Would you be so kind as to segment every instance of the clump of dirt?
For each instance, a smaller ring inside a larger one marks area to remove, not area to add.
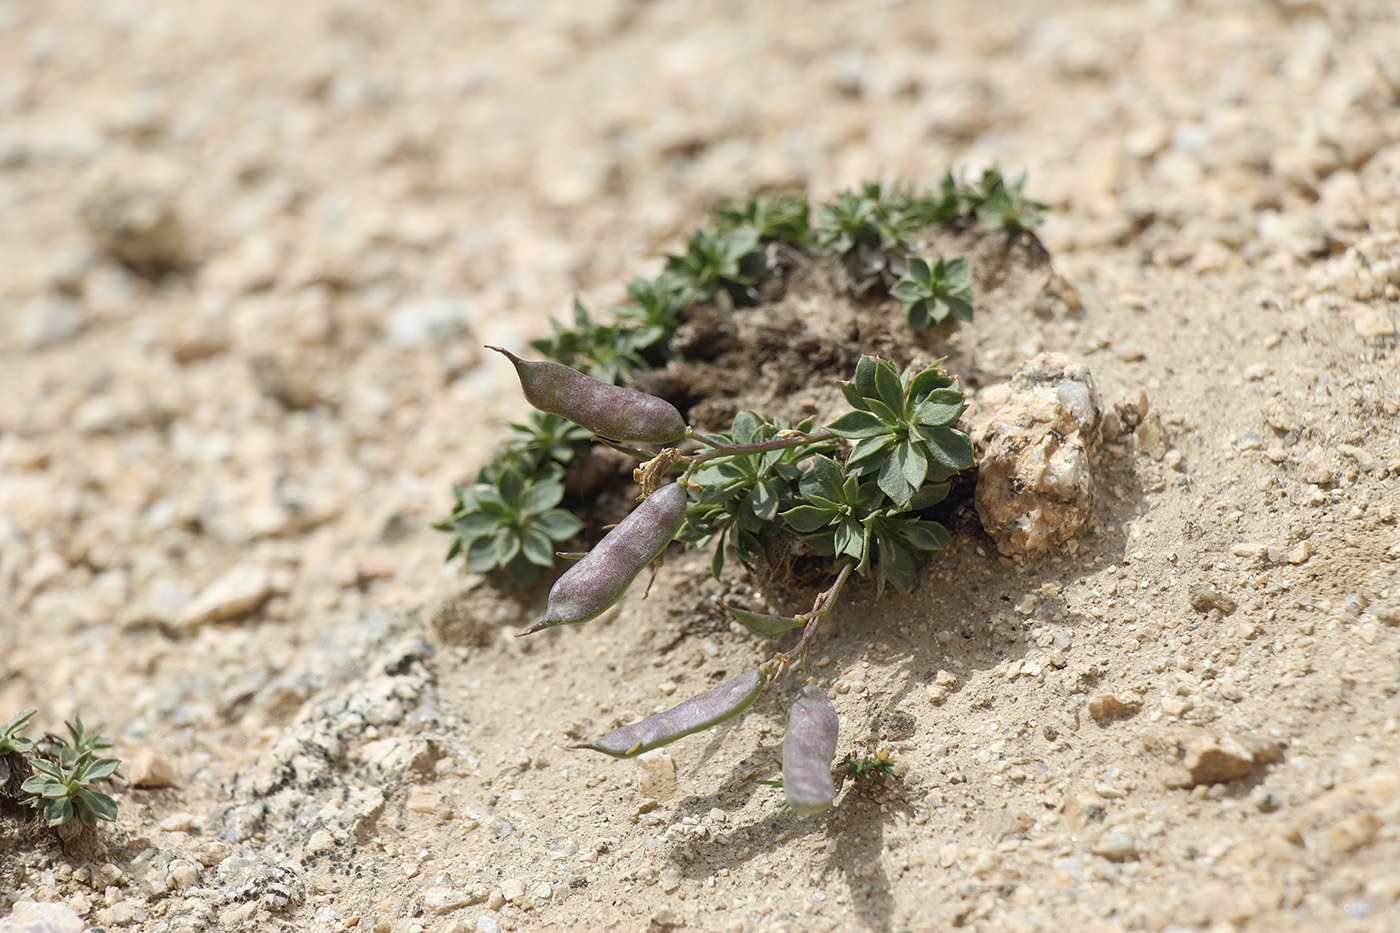
[[[659,369],[635,374],[632,386],[677,404],[691,424],[704,431],[725,430],[741,409],[795,420],[814,415],[828,416],[843,404],[835,383],[850,378],[861,356],[891,358],[900,369],[919,359],[927,361],[955,353],[942,332],[910,330],[899,303],[887,293],[903,258],[886,256],[878,265],[858,250],[843,256],[826,253],[815,255],[781,244],[769,246],[769,274],[758,287],[759,302],[743,308],[701,303],[689,307],[671,345],[682,357]],[[1048,251],[1032,232],[991,231],[968,223],[926,229],[915,254],[968,259],[975,307],[994,307],[1014,313],[1063,314],[1076,312],[1080,306],[1073,289],[1054,271]],[[971,365],[960,371],[957,358],[949,358],[949,367],[969,386],[981,385],[985,376]]]

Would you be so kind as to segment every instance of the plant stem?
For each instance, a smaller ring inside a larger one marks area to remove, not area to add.
[[[726,446],[724,442],[720,439],[700,433],[692,428],[688,430],[688,436],[701,442],[702,443],[715,448],[722,448]]]
[[[820,624],[833,607],[838,596],[853,568],[849,561],[844,561],[835,581],[830,588],[818,594],[814,601],[813,608],[805,625],[799,642],[788,652],[783,655],[785,666],[804,656]]]
[[[690,456],[690,460],[697,463],[724,457],[736,457],[773,450],[804,446],[824,442],[836,436],[824,429],[813,433],[791,432],[790,436],[756,443],[736,445],[727,445],[699,435],[692,435],[712,445],[717,449],[702,451]]]

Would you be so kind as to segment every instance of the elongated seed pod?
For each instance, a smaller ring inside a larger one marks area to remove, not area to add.
[[[640,571],[662,554],[684,522],[687,501],[685,488],[676,482],[655,491],[615,527],[591,550],[559,578],[551,589],[544,618],[520,635],[526,635],[557,625],[583,623],[595,618],[617,602]]]
[[[836,750],[839,722],[835,708],[821,689],[813,685],[806,685],[792,706],[788,730],[783,743],[782,765],[783,783],[787,803],[797,814],[814,814],[831,808],[836,792],[831,770],[831,762]]]
[[[767,667],[761,667],[742,674],[707,692],[686,700],[670,709],[614,730],[595,742],[573,747],[596,750],[618,758],[629,758],[666,745],[683,737],[712,727],[737,715],[754,702],[767,681]]]
[[[503,347],[487,346],[505,355],[515,367],[527,400],[538,410],[559,415],[605,438],[621,442],[665,444],[680,440],[685,436],[686,424],[679,411],[665,400],[637,391],[598,380],[562,364],[550,361],[524,361]]]

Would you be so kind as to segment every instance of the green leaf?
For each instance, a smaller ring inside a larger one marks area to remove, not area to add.
[[[927,474],[928,461],[919,443],[907,439],[895,448],[893,459],[898,462],[905,478],[911,487],[915,489],[922,485]]]
[[[527,513],[536,513],[543,512],[554,507],[562,500],[565,491],[564,486],[560,483],[549,481],[543,481],[526,490],[521,497],[521,511]]]
[[[917,424],[931,427],[953,424],[963,411],[965,403],[963,395],[955,389],[943,388],[932,390],[925,399],[918,404],[913,413],[913,419]]]
[[[855,518],[845,517],[838,523],[834,539],[836,553],[847,555],[857,561],[861,561],[865,553],[866,544],[864,527]]]
[[[843,382],[838,385],[847,402],[853,409],[860,410],[868,410],[869,406],[865,399],[861,394],[854,382]]]
[[[722,529],[715,535],[714,547],[711,564],[712,577],[717,580],[720,579],[724,564],[724,547],[725,543],[726,529]]]
[[[508,471],[502,476],[499,484],[500,496],[504,503],[514,511],[520,511],[522,507],[522,496],[524,489],[524,480],[520,474],[514,471]]]
[[[896,441],[894,433],[887,433],[860,441],[851,452],[846,461],[847,468],[860,464],[858,472],[862,474],[873,471],[884,463],[885,457],[880,455]],[[866,464],[867,459],[872,462]]]
[[[478,484],[471,489],[478,508],[491,514],[500,515],[506,515],[513,511],[513,507],[503,498],[501,491],[487,484]],[[515,482],[519,482],[519,475],[512,469],[503,474],[501,480],[503,484],[507,477],[513,477]]]
[[[923,297],[921,289],[916,283],[908,279],[900,279],[890,290],[891,296],[906,304],[918,302]]]
[[[491,535],[478,538],[471,542],[467,549],[466,560],[466,568],[468,572],[481,573],[488,572],[504,564],[505,560],[501,559],[502,549],[500,543],[500,538],[496,535]]]
[[[858,439],[870,437],[888,430],[884,422],[868,411],[853,411],[844,415],[827,425],[827,429],[840,436],[850,439]]]
[[[879,368],[877,358],[864,356],[858,362],[853,382],[856,389],[864,399],[873,399],[879,396],[876,380],[876,375]]]
[[[783,617],[746,611],[729,605],[721,600],[721,605],[737,620],[754,632],[763,635],[775,635],[805,625],[805,619],[798,617]]]
[[[944,361],[940,359],[929,367],[911,376],[909,380],[908,391],[912,397],[921,399],[927,397],[933,390],[950,387],[953,383],[952,378],[939,368]]]
[[[803,475],[799,487],[803,496],[809,498],[817,494],[840,502],[845,478],[841,465],[831,458],[823,455],[818,455],[813,457],[808,469]]]
[[[117,816],[117,806],[115,800],[107,794],[85,788],[78,790],[78,797],[99,820],[115,820]]]
[[[964,298],[959,296],[951,296],[946,299],[948,308],[952,316],[958,320],[965,322],[972,322],[974,315],[974,309],[972,304]]]
[[[755,516],[766,522],[771,522],[775,517],[781,501],[781,483],[770,480],[759,484],[754,487],[750,495],[751,507]]]
[[[81,779],[88,781],[93,781],[107,778],[116,771],[120,764],[119,759],[107,758],[100,758],[92,761],[82,770]]]
[[[911,500],[908,507],[909,511],[917,511],[929,508],[944,500],[950,491],[950,484],[946,482],[930,482],[926,479],[925,483],[919,489]]]
[[[735,415],[730,432],[737,444],[750,444],[760,440],[759,433],[762,423],[753,412],[741,411]]]
[[[955,471],[970,467],[973,462],[973,448],[968,435],[954,429],[945,427],[929,427],[919,426],[919,434],[923,439],[930,458],[948,469]]]
[[[554,541],[565,541],[577,534],[583,528],[583,523],[576,516],[564,509],[552,509],[534,517],[532,525]]]
[[[906,311],[907,321],[912,330],[921,331],[930,327],[933,322],[931,313],[932,303],[926,300],[917,300],[910,303]]]
[[[42,807],[42,812],[47,824],[51,827],[55,827],[65,824],[73,818],[73,809],[72,802],[66,797],[45,800]]]
[[[490,533],[498,523],[496,518],[481,511],[474,511],[455,518],[448,524],[448,529],[453,531],[463,539],[468,542]]]
[[[879,473],[878,480],[879,488],[892,500],[902,508],[911,498],[916,488],[907,478],[904,467],[906,460],[899,452],[904,445],[900,445],[885,462]]]
[[[31,764],[34,770],[54,780],[62,781],[63,777],[62,773],[56,765],[48,761],[40,759],[31,760]]]
[[[42,774],[34,774],[25,779],[21,786],[21,790],[27,793],[35,795],[43,796],[45,791],[52,779],[48,775]]]
[[[896,417],[903,413],[905,402],[903,388],[892,363],[885,360],[878,360],[875,376],[875,383],[879,398]]]
[[[812,505],[800,505],[782,513],[782,517],[789,527],[798,533],[805,534],[811,533],[829,525],[836,520],[840,513],[835,509],[818,508]]]
[[[916,565],[911,555],[904,549],[881,538],[878,542],[879,552],[879,575],[882,580],[886,580],[901,591],[906,592],[912,587],[916,571]]]
[[[550,538],[543,532],[535,528],[527,528],[521,534],[521,552],[527,561],[537,566],[546,567],[552,566],[554,561],[554,548]]]
[[[903,530],[903,538],[913,546],[921,550],[939,550],[948,546],[951,542],[951,534],[939,523],[927,520],[922,520],[908,523]]]

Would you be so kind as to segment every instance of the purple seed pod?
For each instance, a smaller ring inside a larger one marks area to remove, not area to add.
[[[520,635],[526,635],[557,625],[583,623],[595,618],[617,602],[640,571],[662,554],[684,522],[687,504],[686,490],[681,484],[673,483],[654,492],[618,524],[591,550],[560,577],[551,589],[544,618]]]
[[[710,728],[739,714],[757,698],[767,681],[768,669],[766,665],[737,676],[716,688],[689,699],[670,709],[614,730],[595,742],[572,747],[596,750],[617,758],[629,758],[668,744],[690,734]]]
[[[831,762],[836,750],[839,722],[835,708],[822,690],[814,685],[806,685],[792,705],[788,730],[783,743],[782,763],[783,785],[788,805],[799,814],[813,814],[827,811],[832,805],[836,791],[831,771]]]
[[[536,409],[561,416],[605,438],[620,442],[666,444],[681,440],[686,434],[686,424],[679,411],[665,400],[634,390],[603,382],[557,362],[547,361],[524,361],[503,347],[487,346],[505,355],[515,367],[527,400]]]

